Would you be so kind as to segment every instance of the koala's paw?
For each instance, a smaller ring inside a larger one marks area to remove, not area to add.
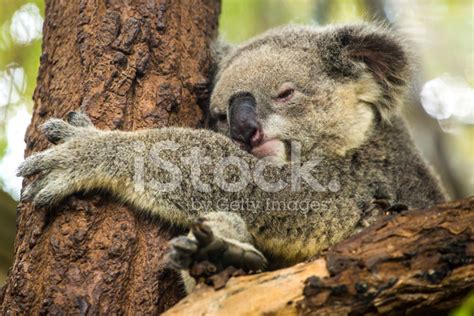
[[[172,248],[168,254],[169,263],[174,269],[181,270],[189,269],[193,262],[193,257],[197,252],[199,247],[198,242],[186,236],[178,236],[180,237],[173,238],[170,243]]]
[[[70,124],[76,127],[93,128],[95,128],[92,122],[89,117],[85,114],[81,112],[72,111],[67,114],[67,119]]]
[[[68,195],[72,193],[70,181],[64,179],[64,175],[60,172],[53,171],[48,175],[37,180],[28,185],[23,191],[21,199],[23,201],[32,201],[35,206],[40,207],[52,206],[57,204]]]
[[[67,116],[68,123],[61,119],[53,118],[49,120],[40,127],[42,131],[49,141],[55,144],[60,142],[65,141],[70,138],[76,137],[83,136],[87,134],[91,131],[95,129],[92,123],[88,117],[84,114],[80,112],[70,112]]]
[[[265,270],[267,263],[266,258],[256,249],[251,244],[243,243],[230,239],[215,237],[210,227],[205,224],[203,220],[199,220],[191,226],[191,232],[195,239],[189,237],[183,236],[178,237],[171,240],[171,249],[169,253],[169,260],[172,267],[176,269],[189,269],[196,263],[208,261],[216,266],[216,272],[221,271],[230,266],[249,272],[250,271],[255,272]]]
[[[55,157],[51,158],[46,155],[40,155],[40,157],[34,156],[31,160],[27,159],[20,167],[18,174],[19,176],[33,174],[40,172],[43,174],[30,183],[23,191],[21,197],[21,201],[31,201],[37,207],[44,207],[57,205],[60,202],[67,196],[75,192],[77,189],[75,185],[77,178],[72,171],[63,169],[52,169],[58,166],[55,162]],[[37,161],[36,165],[33,161]]]
[[[396,214],[409,209],[407,206],[399,203],[391,204],[388,199],[374,199],[368,207],[363,211],[363,215],[361,219],[359,224],[360,230],[364,228],[368,227],[378,220],[380,218],[387,215]]]
[[[61,144],[30,156],[20,165],[17,172],[17,176],[22,177],[27,177],[38,174],[38,177],[26,187],[22,193],[21,201],[32,201],[37,207],[52,206],[58,203],[67,196],[79,189],[81,181],[85,179],[88,171],[93,164],[89,159],[81,159],[81,148],[90,148],[89,144],[93,144],[89,137],[99,133],[93,126],[89,119],[84,114],[72,112],[67,116],[70,123],[63,120],[54,118],[49,120],[41,126],[41,129],[49,141],[54,143],[63,142]],[[89,163],[88,167],[80,164]]]

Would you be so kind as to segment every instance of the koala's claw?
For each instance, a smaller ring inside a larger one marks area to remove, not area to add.
[[[198,249],[198,242],[184,236],[179,236],[181,237],[174,238],[171,243],[173,248],[174,248],[180,251],[180,252],[192,254],[196,252]]]
[[[87,115],[81,112],[72,111],[67,114],[67,120],[70,125],[77,127],[94,127],[93,123]]]
[[[45,159],[49,151],[48,150],[43,152],[37,153],[30,156],[23,162],[19,166],[17,172],[17,177],[25,177],[36,174],[43,170],[48,170],[54,165],[54,161]]]
[[[183,236],[175,238],[171,241],[171,249],[169,255],[169,260],[172,267],[176,269],[190,269],[196,263],[204,261],[208,261],[212,263],[216,266],[218,272],[230,266],[247,271],[257,271],[264,270],[267,264],[265,257],[257,250],[252,245],[238,242],[234,240],[215,237],[210,227],[200,220],[191,226],[191,233],[196,238],[195,240],[189,237]]]
[[[32,201],[34,205],[38,207],[53,206],[60,202],[65,196],[72,192],[70,184],[66,182],[61,180],[62,179],[61,175],[54,174],[50,174],[31,183],[23,190],[21,197],[21,201]]]
[[[42,125],[41,128],[42,131],[49,141],[55,144],[66,139],[77,135],[78,131],[75,127],[60,119],[52,118]]]
[[[171,242],[171,250],[169,254],[169,261],[172,267],[176,269],[188,269],[192,263],[192,259],[193,255],[197,252],[198,248],[198,243],[194,240],[191,239],[185,236],[179,236],[181,237],[174,238]]]
[[[57,204],[68,195],[81,189],[81,184],[90,176],[86,172],[95,166],[92,164],[87,165],[90,161],[83,161],[81,166],[81,161],[77,159],[80,152],[80,147],[87,143],[92,138],[100,133],[85,114],[75,112],[68,115],[69,123],[63,120],[52,118],[40,127],[48,140],[54,143],[60,142],[63,143],[52,147],[42,152],[31,155],[20,165],[17,172],[17,176],[22,177],[26,177],[38,175],[24,190],[21,197],[21,201],[32,201],[34,205],[40,207],[49,206],[53,206]],[[94,144],[92,140],[90,144]]]
[[[79,112],[69,112],[67,116],[67,122],[61,119],[53,118],[49,120],[41,126],[41,129],[49,141],[55,144],[65,140],[69,138],[78,136],[83,134],[87,132],[87,130],[95,129],[94,125],[87,115],[83,113]]]
[[[210,244],[214,239],[214,235],[211,228],[208,225],[204,224],[204,220],[199,218],[196,222],[191,225],[191,231],[194,236],[199,243],[201,245],[204,247]]]
[[[33,205],[37,207],[49,207],[57,205],[60,202],[68,195],[73,192],[70,186],[63,182],[52,180],[54,181],[50,181],[35,194],[33,201]]]
[[[25,187],[21,195],[21,201],[28,201],[32,200],[36,193],[40,190],[38,182],[34,182]]]

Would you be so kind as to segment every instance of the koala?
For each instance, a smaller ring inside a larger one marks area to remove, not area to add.
[[[127,132],[96,129],[88,117],[80,112],[69,113],[67,120],[51,119],[42,126],[45,136],[57,145],[28,157],[19,168],[18,176],[40,175],[22,192],[22,200],[32,200],[37,207],[51,207],[74,192],[94,189],[105,190],[139,210],[148,212],[173,225],[190,228],[190,234],[172,239],[169,257],[172,267],[187,271],[196,261],[211,261],[219,270],[231,266],[253,271],[283,267],[308,259],[330,246],[352,235],[371,223],[385,212],[372,206],[374,202],[383,200],[416,208],[444,201],[447,197],[437,178],[416,149],[399,110],[410,80],[410,57],[404,43],[387,29],[369,24],[318,26],[287,26],[273,29],[237,47],[219,45],[214,56],[216,66],[209,108],[209,129],[195,129],[174,127]]]

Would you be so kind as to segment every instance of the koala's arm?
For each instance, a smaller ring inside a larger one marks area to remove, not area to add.
[[[229,265],[249,270],[257,271],[265,267],[266,259],[252,244],[252,238],[243,219],[237,213],[223,212],[215,212],[214,205],[208,205],[207,210],[197,207],[193,213],[193,206],[180,203],[188,201],[191,196],[199,192],[190,179],[190,164],[196,163],[189,157],[183,160],[183,154],[194,149],[202,151],[212,163],[219,156],[244,154],[225,137],[207,130],[175,129],[158,129],[135,132],[116,132],[96,130],[86,115],[73,112],[69,115],[69,123],[59,119],[52,119],[42,126],[43,131],[50,141],[63,143],[29,157],[19,168],[19,176],[28,176],[39,173],[39,178],[28,186],[22,194],[22,200],[32,199],[34,204],[40,207],[55,205],[67,196],[77,191],[99,189],[106,190],[137,207],[155,214],[175,224],[187,225],[199,216],[199,219],[192,224],[189,235],[173,239],[169,256],[171,265],[178,269],[187,269],[196,261],[208,260],[214,263],[219,270]],[[153,181],[161,181],[174,173],[176,167],[185,175],[178,176],[179,187],[162,190],[167,184],[160,184]],[[196,152],[196,159],[203,159]],[[178,163],[172,167],[171,162]],[[205,171],[203,176],[209,178]],[[245,159],[253,159],[250,155]]]
[[[72,112],[69,119],[69,123],[60,119],[52,119],[43,125],[42,129],[47,138],[58,145],[30,156],[19,167],[18,176],[27,177],[36,174],[41,175],[24,190],[22,198],[26,200],[32,199],[37,206],[49,206],[57,204],[64,198],[72,193],[97,189],[106,190],[143,210],[159,213],[164,219],[170,219],[179,224],[184,217],[215,211],[219,198],[236,199],[244,197],[255,200],[276,195],[267,187],[281,180],[291,179],[291,171],[288,165],[281,168],[272,168],[263,164],[259,167],[269,167],[262,174],[266,175],[257,181],[253,171],[259,168],[257,158],[240,149],[228,138],[220,134],[204,129],[171,128],[153,129],[130,132],[97,130],[85,115]],[[233,183],[243,175],[239,169],[225,166],[230,165],[242,165],[247,172],[247,183],[241,187]],[[335,171],[321,165],[316,171],[316,178],[323,179]],[[171,207],[187,212],[186,216],[176,211],[171,214],[166,213],[166,209]],[[293,194],[287,188],[282,194],[298,198],[298,193]],[[195,205],[188,204],[195,201]]]
[[[40,207],[55,205],[67,196],[78,191],[105,190],[141,209],[155,213],[161,217],[176,224],[189,224],[190,219],[204,213],[204,208],[213,211],[201,203],[194,213],[190,201],[194,195],[202,202],[216,191],[214,183],[209,180],[210,192],[199,192],[198,185],[191,176],[191,166],[196,163],[187,156],[194,147],[198,152],[195,158],[199,160],[205,155],[210,162],[233,154],[246,161],[255,158],[237,148],[228,138],[210,131],[181,128],[172,128],[154,129],[131,132],[97,130],[83,114],[73,112],[69,118],[69,123],[59,119],[52,119],[43,125],[42,129],[47,138],[58,145],[44,151],[31,155],[19,167],[18,176],[27,177],[39,173],[38,178],[26,187],[22,195],[22,200],[32,200],[34,204]],[[203,178],[208,180],[213,169],[211,164],[201,168]],[[177,186],[173,185],[173,180],[177,180]]]

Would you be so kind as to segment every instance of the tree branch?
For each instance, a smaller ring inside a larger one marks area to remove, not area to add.
[[[312,262],[299,264],[289,268],[255,275],[234,278],[229,281],[224,289],[217,291],[203,284],[164,315],[184,315],[267,314],[360,314],[393,313],[403,311],[410,313],[425,313],[431,311],[444,311],[455,307],[468,292],[474,288],[474,197],[439,205],[429,209],[408,211],[387,217],[360,233],[340,243]]]

